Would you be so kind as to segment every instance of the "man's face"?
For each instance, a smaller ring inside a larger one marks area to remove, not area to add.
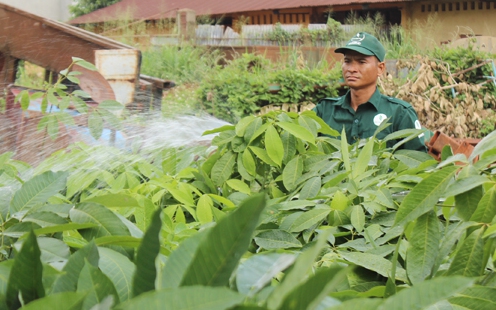
[[[342,72],[346,85],[353,89],[362,89],[376,86],[377,78],[384,72],[385,66],[384,62],[380,62],[375,56],[367,56],[354,51],[348,51],[344,54],[344,58],[342,66]]]

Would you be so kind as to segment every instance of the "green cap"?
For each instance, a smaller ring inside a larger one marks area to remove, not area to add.
[[[364,32],[359,32],[354,36],[350,39],[346,45],[335,50],[336,53],[341,53],[345,54],[347,50],[352,50],[365,55],[371,56],[373,55],[377,57],[380,62],[384,61],[385,56],[386,52],[385,49],[378,39],[368,33]]]

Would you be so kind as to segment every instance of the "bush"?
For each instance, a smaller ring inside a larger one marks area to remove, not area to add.
[[[258,112],[262,106],[271,104],[315,102],[322,98],[336,96],[340,71],[335,68],[331,70],[324,70],[319,67],[311,69],[307,67],[297,69],[296,64],[290,63],[280,68],[261,56],[250,54],[243,54],[242,56],[232,61],[221,70],[205,78],[199,89],[199,94],[202,109],[218,118],[234,123],[241,118]],[[269,84],[278,87],[278,91],[270,91]]]

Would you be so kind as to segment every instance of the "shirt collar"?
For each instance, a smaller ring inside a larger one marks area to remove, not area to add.
[[[367,102],[367,103],[371,103],[375,108],[378,112],[382,96],[380,92],[376,86],[376,90],[375,91],[371,97]],[[350,90],[348,90],[346,94],[344,96],[344,100],[342,104],[342,106],[352,110],[350,104]]]

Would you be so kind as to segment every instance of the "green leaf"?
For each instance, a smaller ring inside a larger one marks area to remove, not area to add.
[[[455,196],[461,194],[486,183],[490,181],[486,176],[477,175],[474,175],[459,179],[458,179],[452,184],[450,185],[445,194],[445,197]]]
[[[443,169],[432,174],[415,186],[407,196],[403,200],[397,212],[394,225],[403,225],[418,218],[418,217],[432,209],[437,203],[440,198],[443,197],[444,192],[459,167],[451,166]]]
[[[44,235],[73,230],[84,229],[96,227],[98,226],[98,224],[92,223],[85,223],[81,224],[73,223],[69,223],[67,224],[63,224],[59,225],[49,226],[42,228],[37,229],[34,231],[36,235]]]
[[[286,163],[290,161],[295,156],[296,152],[296,147],[297,141],[295,137],[288,132],[284,130],[281,134],[281,139],[283,144],[284,152],[283,163]]]
[[[492,131],[492,132],[481,140],[476,146],[469,157],[469,161],[473,161],[477,156],[483,155],[486,151],[491,150],[496,148],[496,131]]]
[[[101,109],[103,109],[111,111],[117,111],[121,110],[125,108],[121,103],[115,100],[104,100],[98,104],[98,108]]]
[[[213,221],[213,212],[212,214],[213,203],[212,199],[207,195],[202,195],[198,200],[196,212],[197,217],[201,224],[205,224]]]
[[[100,204],[108,208],[129,207],[140,207],[138,201],[133,197],[129,195],[122,193],[114,194],[111,193],[107,194],[96,196],[83,200],[83,202],[91,202]]]
[[[349,145],[347,140],[346,133],[344,127],[341,133],[341,156],[345,169],[347,172],[351,172],[351,166],[350,162],[349,151],[348,149]]]
[[[236,154],[231,151],[227,152],[218,160],[216,162],[212,168],[211,175],[212,180],[216,186],[222,186],[225,181],[227,181],[233,172],[233,170],[236,160]]]
[[[373,149],[375,142],[374,138],[370,138],[365,145],[359,152],[358,157],[351,172],[351,177],[354,179],[358,177],[364,173],[366,171],[370,161],[372,157]]]
[[[5,296],[6,294],[8,283],[9,278],[12,266],[15,260],[13,259],[9,259],[11,260],[7,260],[0,262],[0,296]],[[5,297],[0,297],[0,303],[4,303],[5,301]]]
[[[132,280],[136,269],[135,264],[122,254],[109,248],[99,247],[98,251],[100,258],[98,266],[101,270],[113,283],[121,302],[127,301],[132,295]]]
[[[319,193],[322,187],[320,175],[316,177],[311,178],[307,181],[306,181],[302,188],[300,192],[299,199],[308,199],[316,197]]]
[[[339,136],[339,132],[333,129],[318,116],[316,115],[314,111],[305,111],[300,113],[300,115],[303,115],[311,118],[315,121],[320,125],[320,127],[317,132],[323,133],[323,134],[335,137]]]
[[[392,262],[380,256],[368,253],[354,252],[339,252],[341,256],[348,261],[354,264],[375,272],[385,277],[391,276]],[[402,281],[406,283],[407,281],[406,273],[404,269],[398,266],[397,265],[396,272],[396,280]]]
[[[468,278],[460,277],[440,277],[430,280],[421,282],[410,288],[404,289],[384,301],[377,310],[409,310],[424,309],[456,294],[472,284],[473,280]]]
[[[331,308],[326,308],[329,310],[348,310],[352,309],[369,310],[377,310],[377,309],[381,302],[381,300],[376,298],[352,298],[354,299],[347,300],[338,305]]]
[[[301,156],[296,156],[287,164],[283,170],[282,174],[284,187],[289,191],[293,190],[297,185],[297,180],[301,177],[303,170],[303,160]]]
[[[155,290],[155,283],[157,272],[155,265],[155,261],[160,251],[160,241],[159,239],[162,223],[160,216],[162,209],[158,209],[154,214],[150,225],[144,235],[136,256],[136,271],[133,280],[133,296],[137,296],[143,293],[150,291]]]
[[[447,272],[447,275],[459,275],[467,277],[473,277],[480,276],[483,272],[483,270],[487,263],[484,259],[484,240],[482,237],[485,229],[481,227],[470,234],[463,242],[456,253],[454,258]]]
[[[289,122],[277,122],[276,125],[280,127],[284,130],[287,131],[296,137],[311,144],[315,144],[315,137],[309,130],[304,127],[300,125]]]
[[[52,140],[54,140],[57,138],[59,131],[59,124],[56,115],[52,114],[47,116],[47,126],[46,128],[47,132]]]
[[[345,268],[338,265],[333,265],[335,266],[319,268],[316,273],[303,283],[293,289],[291,293],[287,295],[279,308],[281,310],[289,310],[312,309],[316,308],[323,299],[331,292],[342,286],[346,282],[347,284],[347,274],[350,270],[350,268]]]
[[[265,133],[265,146],[268,155],[277,165],[279,167],[281,166],[284,155],[284,149],[282,141],[277,131],[274,126],[269,126]]]
[[[486,192],[478,204],[477,208],[469,220],[472,221],[479,222],[489,224],[491,223],[496,215],[496,186],[494,186]]]
[[[37,212],[31,213],[27,215],[23,218],[23,222],[32,222],[37,224],[41,227],[46,227],[53,226],[62,225],[67,223],[67,220],[52,212],[47,212],[41,211],[43,212]]]
[[[87,293],[87,294],[83,302],[82,310],[87,310],[91,309],[94,305],[98,304],[104,300],[107,296],[112,295],[117,304],[119,302],[118,295],[112,281],[101,271],[86,260],[84,267],[83,267],[79,276],[77,287],[77,292]]]
[[[261,160],[265,163],[272,166],[277,166],[277,165],[269,156],[266,150],[262,148],[253,146],[250,146],[249,149]]]
[[[24,304],[26,304],[34,300],[41,298],[45,296],[45,291],[42,280],[43,267],[40,259],[41,253],[35,234],[30,232],[21,249],[15,258],[9,277],[6,295],[6,304],[11,309],[16,309],[21,306],[21,302],[18,297],[21,297]]]
[[[244,193],[248,195],[252,194],[251,193],[250,187],[244,182],[240,180],[236,179],[231,179],[227,181],[226,180],[227,185],[233,189],[239,192]]]
[[[97,71],[98,69],[91,63],[81,58],[77,57],[72,57],[72,62],[86,69],[93,71]]]
[[[299,255],[293,267],[284,277],[281,283],[274,288],[267,300],[267,306],[271,309],[278,309],[286,297],[297,287],[304,282],[308,275],[308,273],[313,267],[313,265],[317,257],[327,243],[327,239],[331,231],[327,230],[322,232],[318,237],[316,242],[308,246],[305,251]]]
[[[343,211],[348,208],[349,199],[339,190],[335,192],[331,202],[330,206],[332,210],[336,210]]]
[[[496,288],[493,287],[475,286],[474,287],[470,287],[450,298],[449,301],[452,305],[456,305],[462,307],[464,309],[485,310],[489,310],[496,309]]]
[[[299,232],[309,228],[325,219],[331,210],[327,208],[318,209],[314,209],[303,213],[298,217],[295,220],[291,225],[288,232]]]
[[[70,218],[72,222],[81,224],[88,223],[94,223],[99,225],[99,227],[80,230],[80,234],[87,240],[90,241],[91,239],[106,236],[129,236],[130,234],[128,229],[124,223],[120,220],[118,216],[108,209],[98,204],[92,203],[80,203],[70,210]]]
[[[254,295],[267,285],[275,277],[281,272],[293,264],[295,260],[296,256],[292,254],[280,253],[262,253],[260,254],[251,256],[246,261],[242,262],[238,268],[236,275],[236,286],[239,292],[245,295],[252,296]]]
[[[27,211],[36,205],[46,203],[48,199],[64,189],[66,182],[68,173],[62,171],[58,172],[46,171],[45,173],[36,176],[27,181],[22,185],[21,189],[16,192],[10,204],[10,213],[13,214],[22,211]]]
[[[89,126],[91,136],[96,140],[98,140],[101,136],[103,132],[103,119],[100,114],[96,111],[92,111],[92,113],[89,113],[88,118],[88,128]]]
[[[87,293],[75,292],[64,292],[62,293],[52,294],[43,298],[34,301],[26,305],[21,308],[23,310],[80,310],[82,306],[83,300]]]
[[[91,263],[94,266],[98,266],[99,256],[97,248],[94,242],[92,241],[71,255],[68,261],[65,265],[63,269],[64,273],[60,276],[56,280],[52,287],[52,294],[60,292],[76,291],[79,275],[85,264],[87,262]]]
[[[232,212],[218,222],[212,229],[208,231],[208,235],[198,247],[194,257],[184,275],[181,285],[184,286],[197,285],[220,286],[227,285],[232,272],[236,267],[240,258],[247,250],[258,222],[261,213],[265,207],[265,202],[264,195],[255,195],[243,201],[233,212]]]
[[[108,235],[110,236],[105,236],[94,239],[96,245],[99,246],[117,245],[121,246],[130,247],[137,247],[141,244],[141,239],[136,237],[128,236],[112,236]]]
[[[204,233],[198,233],[188,238],[181,242],[177,249],[172,252],[167,261],[162,271],[162,276],[158,286],[158,288],[175,288],[179,287],[189,267],[194,259],[197,259],[196,255],[199,245],[202,244],[207,235],[205,231]]]
[[[115,309],[128,310],[144,309],[149,310],[225,310],[230,309],[234,306],[241,303],[245,297],[227,288],[221,287],[216,288],[212,287],[196,286],[191,286],[187,287],[183,287],[170,289],[160,290],[143,294],[119,306]]]
[[[357,232],[362,232],[364,228],[365,224],[365,214],[362,207],[359,205],[355,205],[351,207],[351,211],[350,218],[352,226],[355,228]]]
[[[290,233],[283,230],[276,229],[264,231],[256,235],[254,239],[257,245],[263,248],[268,250],[275,249],[298,248],[302,246],[301,242],[297,239]]]
[[[479,185],[479,186],[473,188],[466,191],[455,196],[455,205],[457,212],[458,216],[464,220],[469,221],[475,211],[483,196],[483,186]]]
[[[256,164],[254,159],[249,150],[250,149],[245,149],[245,150],[242,154],[242,161],[244,166],[246,170],[250,175],[255,176],[256,174]]]
[[[408,279],[409,278],[414,285],[423,281],[428,278],[431,273],[436,260],[437,254],[439,251],[440,236],[439,227],[439,221],[434,211],[431,211],[418,218],[415,224],[409,240],[409,245],[406,262]]]

